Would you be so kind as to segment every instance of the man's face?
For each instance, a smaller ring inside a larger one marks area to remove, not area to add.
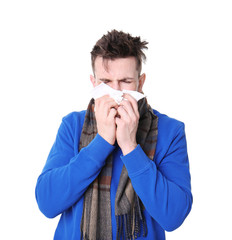
[[[135,57],[121,58],[120,58],[113,60],[108,60],[104,62],[102,57],[97,57],[95,61],[95,76],[90,76],[91,81],[94,87],[98,85],[103,82],[111,87],[116,90],[132,90],[141,92],[145,79],[145,74],[139,75],[137,68],[136,69],[137,63]]]

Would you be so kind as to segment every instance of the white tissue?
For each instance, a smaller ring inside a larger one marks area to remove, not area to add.
[[[105,83],[101,83],[101,84],[97,86],[91,91],[91,95],[95,100],[105,95],[111,95],[109,96],[115,100],[117,104],[121,104],[119,103],[124,99],[123,96],[124,93],[130,94],[133,97],[138,101],[143,98],[146,97],[145,95],[139,92],[130,90],[121,90],[123,91],[116,90],[112,88],[106,84]]]

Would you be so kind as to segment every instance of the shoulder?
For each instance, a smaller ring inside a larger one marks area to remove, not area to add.
[[[182,149],[180,148],[186,147],[185,134],[185,127],[184,123],[174,118],[172,118],[164,114],[162,114],[155,110],[153,110],[154,114],[158,117],[158,130],[156,154],[156,160],[158,164],[170,151],[175,151],[174,148],[176,149],[177,148]]]
[[[78,125],[82,122],[84,121],[86,110],[82,110],[84,111],[78,111],[80,112],[75,111],[68,114],[62,118],[62,121],[67,124],[70,125],[74,125],[78,124]]]
[[[86,110],[81,111],[77,112],[75,111],[68,114],[62,118],[62,124],[65,126],[66,130],[73,133],[77,131],[81,131],[83,125],[86,112]]]
[[[170,117],[165,114],[161,113],[154,109],[153,110],[154,114],[158,117],[158,130],[162,132],[163,133],[170,133],[174,134],[177,131],[181,129],[184,129],[184,123],[181,121],[174,118]]]

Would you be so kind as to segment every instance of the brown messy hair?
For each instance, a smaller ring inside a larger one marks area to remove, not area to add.
[[[140,37],[132,37],[129,33],[125,33],[121,31],[113,30],[112,31],[107,33],[107,34],[102,36],[102,38],[97,41],[91,52],[91,60],[93,72],[94,72],[95,62],[96,58],[98,57],[102,57],[104,62],[104,60],[113,60],[118,58],[135,57],[137,61],[137,69],[139,73],[140,74],[142,67],[142,61],[146,62],[146,56],[143,51],[143,49],[147,49],[147,46],[145,46],[149,43],[145,41],[141,41]]]

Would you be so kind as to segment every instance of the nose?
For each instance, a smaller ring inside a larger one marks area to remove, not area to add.
[[[121,90],[120,87],[120,85],[118,81],[114,81],[114,83],[113,81],[111,87],[116,90]]]

